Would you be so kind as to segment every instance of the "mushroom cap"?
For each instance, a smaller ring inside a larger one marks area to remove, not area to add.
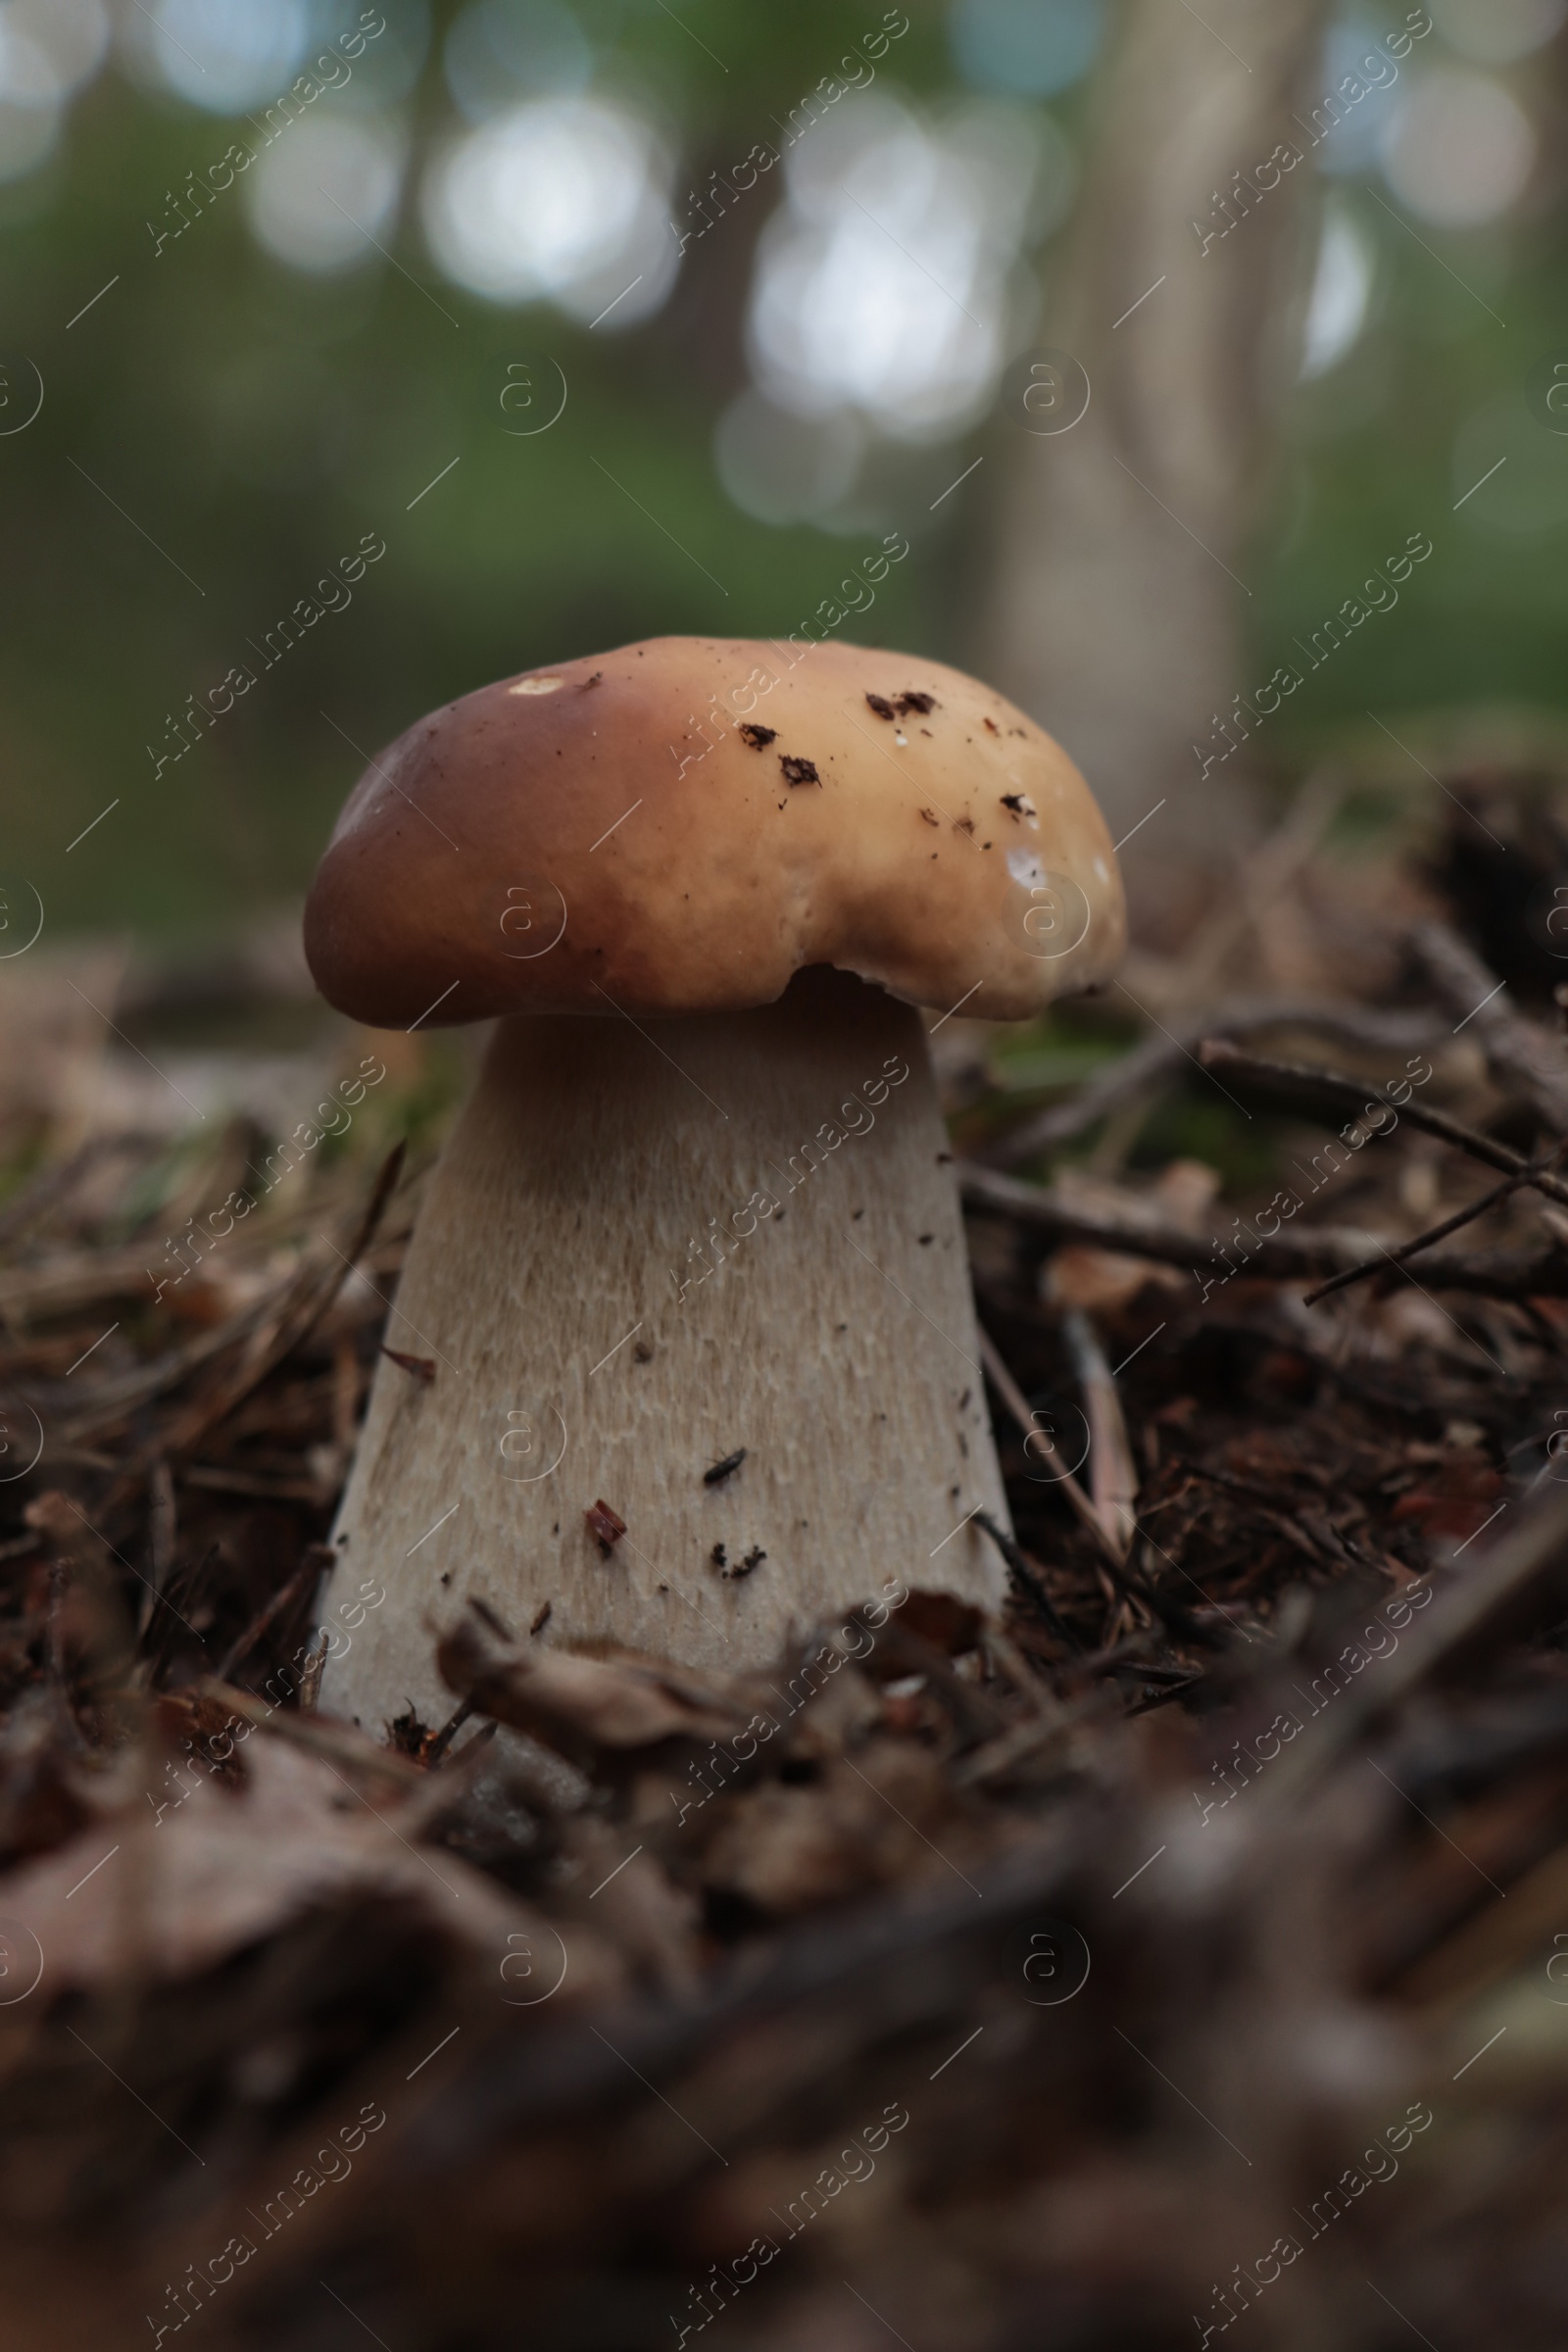
[[[304,914],[306,956],[323,996],[370,1026],[441,1025],[519,1012],[669,1014],[753,1008],[779,999],[797,969],[822,963],[853,972],[913,1004],[1015,1020],[1110,973],[1125,944],[1123,892],[1105,823],[1078,769],[1051,737],[997,693],[938,662],[834,642],[809,646],[671,636],[526,673],[477,690],[416,723],[369,766],[343,807]]]

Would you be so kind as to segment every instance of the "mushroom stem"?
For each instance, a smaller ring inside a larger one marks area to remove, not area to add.
[[[428,1383],[382,1359],[338,1527],[337,1597],[371,1577],[386,1592],[327,1670],[325,1703],[375,1728],[410,1701],[426,1725],[450,1711],[432,1662],[431,1630],[472,1593],[524,1636],[548,1602],[550,1642],[625,1644],[720,1672],[767,1666],[792,1636],[892,1588],[938,1587],[995,1608],[1004,1591],[996,1551],[971,1521],[979,1509],[1009,1525],[985,1399],[961,1220],[920,1019],[913,1010],[848,974],[816,969],[763,1010],[636,1022],[624,1017],[522,1016],[498,1023],[480,1079],[435,1174],[412,1244],[389,1337],[436,1362]]]

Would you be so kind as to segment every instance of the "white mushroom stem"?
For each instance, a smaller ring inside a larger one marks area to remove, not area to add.
[[[815,971],[762,1011],[663,1020],[540,1016],[505,1020],[430,1185],[386,1335],[391,1347],[435,1362],[429,1382],[383,1358],[335,1538],[343,1557],[325,1600],[325,1622],[368,1581],[384,1592],[328,1665],[322,1702],[374,1728],[409,1703],[431,1726],[453,1705],[432,1665],[431,1630],[478,1595],[522,1638],[549,1607],[541,1642],[623,1644],[720,1672],[766,1667],[793,1638],[857,1603],[925,1586],[995,1607],[1004,1588],[1001,1562],[971,1516],[979,1508],[1009,1524],[986,1406],[960,1215],[920,1020],[913,1011],[849,975]],[[626,1526],[606,1554],[584,1515],[603,1501]],[[704,1473],[745,1448],[744,1462],[710,1486]]]

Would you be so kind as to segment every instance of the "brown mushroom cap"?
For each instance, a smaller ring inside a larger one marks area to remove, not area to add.
[[[523,1011],[667,1014],[753,1008],[779,999],[797,969],[826,963],[858,974],[914,1004],[1018,1019],[1110,972],[1125,943],[1122,888],[1104,821],[1077,768],[1048,735],[993,690],[939,662],[832,642],[801,651],[761,642],[664,637],[490,685],[416,722],[366,771],[343,809],[307,903],[304,939],[312,973],[332,1004],[371,1026],[442,1025]]]

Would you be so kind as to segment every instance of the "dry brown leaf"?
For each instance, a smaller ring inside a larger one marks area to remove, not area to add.
[[[677,1886],[660,1862],[638,1840],[638,1833],[591,1816],[579,1815],[566,1826],[562,1841],[564,1858],[576,1868],[576,1876],[559,1886],[557,1917],[591,1920],[665,1992],[688,1999],[697,1989],[700,1973],[697,1935],[699,1908],[695,1894]]]
[[[767,1784],[726,1807],[704,1857],[704,1883],[741,1897],[777,1916],[854,1895],[904,1876],[959,1868],[951,1858],[952,1809],[940,1766],[928,1750],[886,1739],[864,1746],[858,1760],[844,1757],[826,1767],[814,1784]]]
[[[1222,1185],[1219,1173],[1199,1160],[1181,1159],[1167,1165],[1152,1184],[1136,1192],[1086,1169],[1068,1168],[1057,1172],[1053,1188],[1070,1205],[1088,1211],[1177,1227],[1200,1240],[1208,1238],[1211,1206]],[[1054,1252],[1042,1269],[1041,1286],[1045,1301],[1056,1307],[1113,1311],[1129,1302],[1149,1286],[1175,1291],[1188,1289],[1191,1277],[1180,1268],[1142,1260],[1089,1244],[1070,1244]]]
[[[402,1833],[397,1802],[387,1797],[373,1809],[331,1765],[280,1740],[261,1736],[248,1742],[249,1784],[232,1795],[190,1765],[159,1767],[154,1792],[137,1794],[137,1809],[105,1815],[68,1843],[0,1879],[0,1914],[29,1931],[42,1953],[45,1999],[67,1986],[101,1987],[138,1974],[168,1980],[195,1975],[282,1926],[309,1906],[363,1896],[401,1897],[434,1920],[455,1940],[506,1955],[508,1932],[527,1925],[527,1916],[476,1872],[447,1853],[424,1855]]]
[[[607,1747],[634,1748],[676,1737],[714,1739],[733,1735],[749,1721],[752,1709],[694,1677],[654,1660],[633,1656],[592,1657],[564,1650],[526,1650],[502,1639],[472,1613],[444,1635],[436,1652],[441,1673],[451,1689],[473,1701],[478,1711],[537,1735],[576,1734]]]
[[[1140,1482],[1113,1376],[1093,1324],[1086,1313],[1074,1307],[1063,1317],[1063,1328],[1086,1403],[1091,1441],[1091,1496],[1101,1523],[1119,1559],[1126,1559],[1136,1528],[1135,1508]]]

